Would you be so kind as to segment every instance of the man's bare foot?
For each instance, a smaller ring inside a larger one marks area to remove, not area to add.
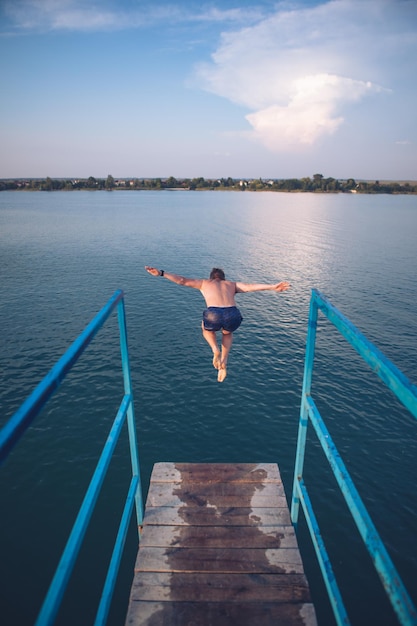
[[[218,382],[223,382],[225,379],[227,375],[227,372],[225,364],[222,363],[221,366],[218,371],[218,379],[217,377]]]
[[[213,358],[213,367],[218,370],[220,369],[221,363],[221,356],[220,352],[216,352],[218,353],[214,353]]]

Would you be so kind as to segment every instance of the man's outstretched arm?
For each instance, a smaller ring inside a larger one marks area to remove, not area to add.
[[[162,276],[175,283],[180,285],[194,288],[201,289],[203,280],[201,279],[194,279],[175,274],[149,266],[144,266],[147,272],[154,276]]]
[[[287,291],[290,287],[290,283],[286,281],[282,281],[274,284],[261,284],[257,283],[255,284],[251,284],[236,282],[236,293],[243,293],[259,291],[268,290],[279,292]]]

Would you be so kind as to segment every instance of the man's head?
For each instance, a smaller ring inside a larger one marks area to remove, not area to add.
[[[217,279],[221,280],[225,280],[225,274],[223,270],[219,268],[213,268],[210,273],[210,279],[212,280]]]

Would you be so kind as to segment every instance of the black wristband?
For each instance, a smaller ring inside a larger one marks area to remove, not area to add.
[[[163,277],[164,275],[164,270],[160,270],[160,276]]]

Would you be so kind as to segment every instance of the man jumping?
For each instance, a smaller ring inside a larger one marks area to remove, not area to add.
[[[233,339],[233,333],[240,325],[243,319],[235,301],[235,294],[267,290],[278,292],[286,291],[291,285],[285,281],[274,284],[251,284],[226,280],[224,270],[217,268],[213,268],[208,279],[196,279],[188,278],[149,266],[145,266],[146,271],[154,276],[162,276],[177,284],[200,290],[205,300],[207,308],[203,311],[202,332],[213,353],[213,365],[218,371],[218,382],[223,382],[227,374],[227,362]],[[216,332],[222,330],[221,352],[219,349]]]

